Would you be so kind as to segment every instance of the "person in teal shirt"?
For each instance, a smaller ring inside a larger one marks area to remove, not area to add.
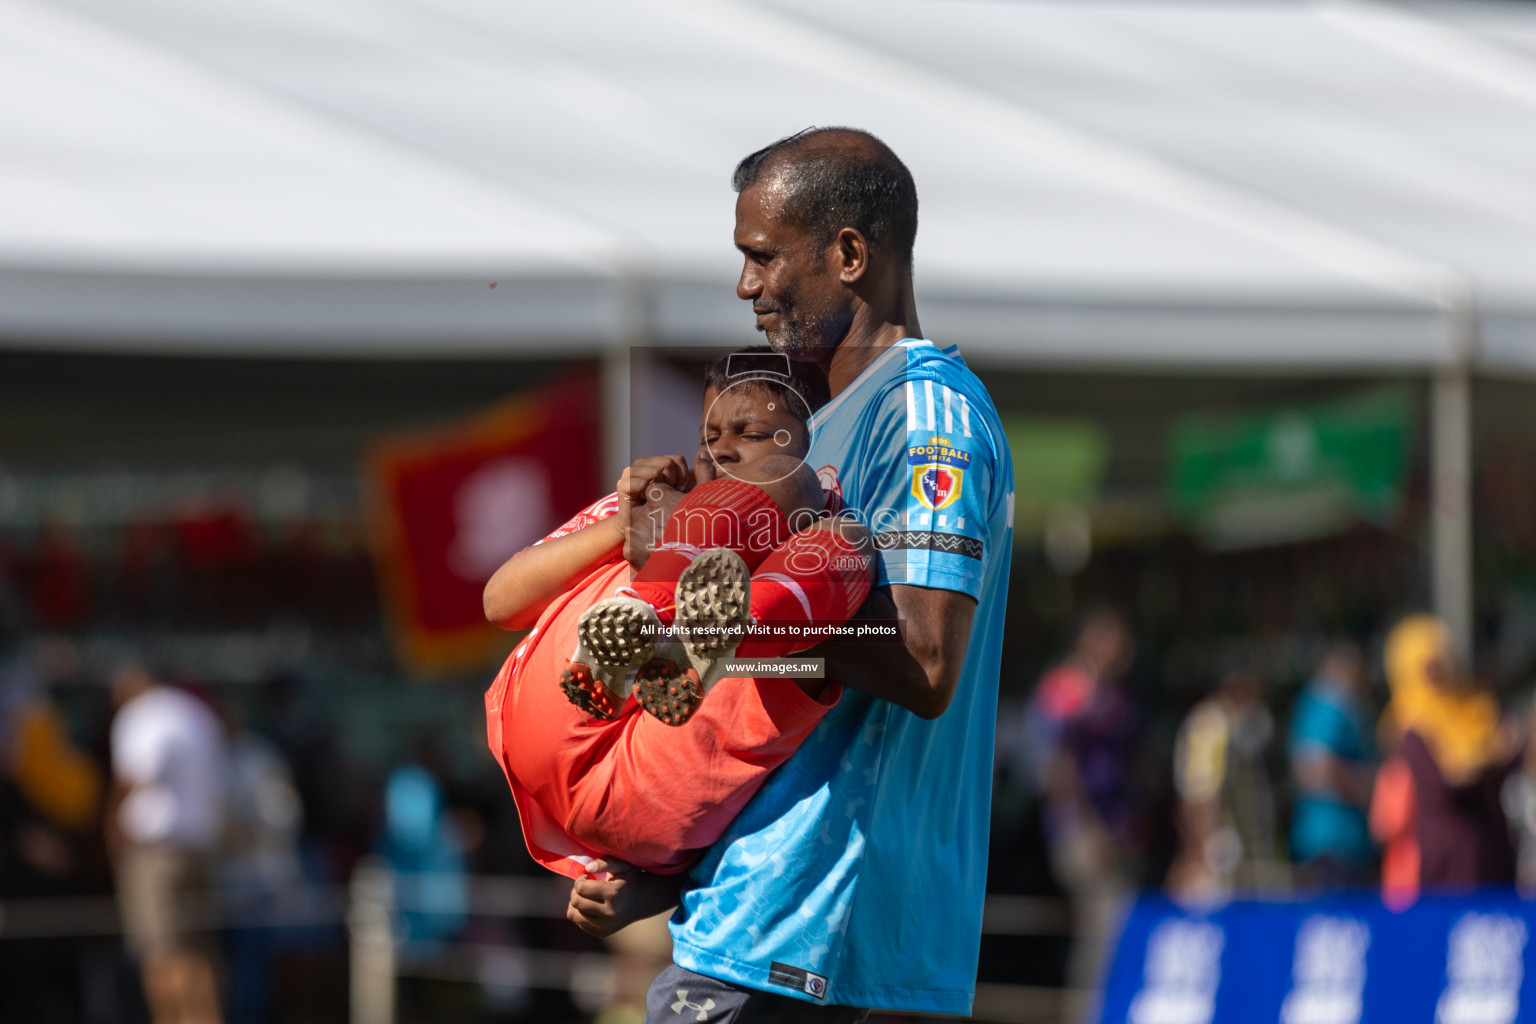
[[[1330,888],[1369,883],[1374,851],[1365,818],[1375,769],[1375,751],[1367,705],[1364,662],[1357,645],[1342,641],[1330,647],[1293,709],[1289,741],[1289,753],[1295,797],[1291,829],[1291,848],[1303,882]]]

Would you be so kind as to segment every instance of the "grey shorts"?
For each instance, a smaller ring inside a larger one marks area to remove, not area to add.
[[[821,1005],[736,985],[689,971],[672,964],[664,971],[649,988],[645,1024],[795,1024],[853,1024],[866,1018],[870,1011],[849,1006]]]
[[[207,950],[213,946],[207,918],[200,911],[210,892],[211,877],[209,857],[201,852],[154,844],[130,844],[118,853],[114,864],[118,904],[127,944],[133,954],[141,957],[186,949]]]

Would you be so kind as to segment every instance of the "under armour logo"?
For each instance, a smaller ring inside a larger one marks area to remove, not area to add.
[[[681,1015],[686,1011],[696,1011],[695,1021],[704,1022],[708,1020],[708,1011],[714,1008],[716,1002],[711,998],[706,998],[702,1005],[688,1001],[688,990],[677,990],[677,1000],[672,1004],[671,1008],[675,1014]]]

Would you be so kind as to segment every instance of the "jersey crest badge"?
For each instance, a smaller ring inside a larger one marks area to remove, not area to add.
[[[959,499],[962,487],[964,470],[958,467],[930,464],[913,468],[911,494],[924,506],[935,511],[947,508]]]

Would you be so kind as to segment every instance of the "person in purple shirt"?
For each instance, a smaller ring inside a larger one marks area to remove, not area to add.
[[[1105,941],[1116,917],[1134,889],[1142,827],[1132,779],[1143,716],[1142,708],[1122,679],[1134,656],[1134,644],[1123,617],[1116,610],[1101,607],[1090,610],[1083,618],[1072,652],[1043,676],[1032,697],[1026,720],[1026,738],[1033,749],[1047,841],[1056,878],[1071,897],[1076,933],[1066,979],[1070,986],[1088,988],[1098,984],[1106,951]]]

